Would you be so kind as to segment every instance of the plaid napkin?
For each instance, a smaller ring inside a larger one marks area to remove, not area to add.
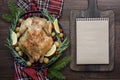
[[[49,80],[47,77],[47,69],[40,70],[36,70],[32,68],[27,67],[23,67],[19,65],[18,65],[15,63],[14,62],[15,68],[14,80]]]
[[[60,17],[62,12],[64,0],[17,0],[17,3],[19,7],[21,7],[25,8],[26,12],[31,11],[35,11],[39,10],[42,11],[44,9],[48,10],[48,13],[53,15],[57,17],[58,19]]]
[[[18,7],[23,7],[25,10],[25,12],[36,11],[40,10],[41,12],[44,8],[45,9],[47,10],[49,14],[51,14],[56,17],[59,18],[60,18],[62,12],[62,8],[63,6],[64,0],[17,0],[17,3]],[[17,64],[16,61],[14,62],[15,68],[14,80],[49,80],[47,77],[47,69],[36,70],[32,68],[26,67],[22,67],[22,66]]]

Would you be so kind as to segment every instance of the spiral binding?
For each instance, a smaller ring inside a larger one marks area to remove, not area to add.
[[[76,21],[109,21],[109,18],[76,18]]]

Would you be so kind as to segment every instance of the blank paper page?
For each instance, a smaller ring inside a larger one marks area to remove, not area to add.
[[[82,18],[76,18],[76,41],[77,39],[76,46],[77,49],[76,53],[77,51],[76,56],[77,60],[76,61],[77,64],[109,64],[109,19],[107,18],[86,18],[88,19]]]

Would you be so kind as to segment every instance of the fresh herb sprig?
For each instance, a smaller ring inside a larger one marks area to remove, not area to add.
[[[10,49],[11,53],[14,58],[15,60],[16,58],[16,62],[19,64],[26,66],[26,62],[23,58],[19,57],[18,53],[13,49],[12,44],[12,38],[11,40],[12,31],[14,30],[10,29],[9,30],[9,34],[7,39],[6,40],[6,44],[5,45]]]
[[[62,52],[66,49],[67,49],[69,45],[69,41],[66,37],[63,42],[62,40],[61,42],[59,35],[59,33],[56,33],[56,37],[58,41],[60,44],[61,45],[57,48],[58,54],[59,55],[52,57],[52,58],[49,62],[48,64],[44,64],[43,67],[47,67],[54,63],[55,63],[55,62],[58,58],[62,56]],[[53,24],[54,23],[55,17],[54,17],[48,13],[48,11],[44,9],[43,11],[43,15],[47,17],[49,21],[50,20]]]
[[[45,9],[43,9],[43,13],[45,17],[46,16],[48,19],[49,20],[53,23],[55,19],[55,17],[54,17],[48,13],[49,12]]]
[[[3,18],[6,22],[13,23],[14,20],[17,15],[15,14],[18,14],[24,11],[24,10],[20,8],[16,8],[18,7],[10,0],[9,0],[7,4],[9,10],[9,14],[3,14],[2,16],[2,20]]]
[[[26,66],[26,62],[23,58],[19,57],[18,53],[13,49],[11,35],[12,35],[12,31],[14,31],[16,27],[17,22],[20,17],[20,15],[25,11],[21,8],[17,8],[17,7],[13,2],[9,1],[8,2],[8,7],[10,11],[10,14],[3,14],[2,17],[4,20],[11,23],[11,27],[9,28],[9,32],[8,37],[6,41],[6,44],[5,44],[10,50],[12,54],[12,55],[16,60],[18,64],[22,64],[22,65]]]
[[[59,38],[59,33],[56,33],[56,36],[57,40],[60,44],[61,45],[57,48],[58,54],[59,55],[52,57],[52,58],[49,62],[48,64],[42,65],[47,67],[50,66],[48,69],[48,77],[51,79],[56,78],[60,80],[66,79],[65,78],[65,76],[59,71],[66,66],[71,60],[71,57],[68,56],[63,58],[59,58],[62,56],[62,52],[68,48],[69,44],[69,41],[66,37],[63,42],[62,40],[61,42],[60,36]],[[55,17],[52,16],[48,14],[49,13],[45,10],[44,9],[43,13],[48,19],[49,20],[53,23],[54,23]],[[52,65],[52,66],[49,65],[53,64]]]
[[[48,76],[50,79],[55,78],[57,78],[61,80],[65,79],[65,76],[59,71],[62,69],[71,61],[71,57],[68,56],[66,57],[61,58],[48,69]],[[58,77],[58,75],[59,75],[59,76]]]

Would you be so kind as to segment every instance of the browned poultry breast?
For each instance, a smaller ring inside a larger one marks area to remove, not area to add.
[[[35,17],[31,18],[29,18],[22,22],[20,29],[20,32],[22,35],[20,38],[18,43],[21,49],[26,53],[30,60],[32,60],[36,62],[36,61],[40,60],[41,57],[44,56],[51,47],[53,43],[52,37],[51,37],[48,29],[47,20],[43,18]]]

